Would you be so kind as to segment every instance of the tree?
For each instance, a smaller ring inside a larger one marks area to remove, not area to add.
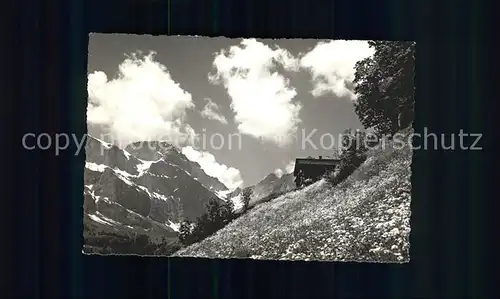
[[[356,63],[355,68],[354,91],[358,95],[355,105],[355,111],[364,127],[373,129],[379,135],[391,135],[399,130],[408,126],[414,119],[414,78],[415,50],[415,43],[411,42],[387,41],[369,41],[369,46],[375,49],[374,55]]]
[[[334,147],[336,148],[333,148],[331,156],[332,159],[340,159],[340,148],[338,147]]]
[[[222,222],[221,211],[221,205],[220,200],[215,198],[211,198],[207,203],[208,225],[215,227],[208,230],[213,231],[220,226]]]
[[[206,212],[197,218],[195,228],[194,226],[193,233],[192,233],[195,240],[194,242],[197,242],[201,240],[206,236],[211,234],[209,214]]]
[[[179,241],[184,245],[189,245],[193,243],[193,237],[192,233],[194,228],[194,223],[190,222],[192,221],[185,220],[183,222],[182,220],[179,230]]]
[[[328,175],[328,179],[332,184],[337,184],[345,179],[357,169],[366,159],[366,152],[367,150],[365,142],[366,138],[366,134],[358,130],[354,131],[350,129],[346,129],[342,134],[342,140],[341,138],[342,147],[340,155],[340,162],[336,169],[334,173]]]
[[[211,198],[206,205],[206,212],[198,217],[195,223],[186,220],[181,223],[179,231],[179,241],[185,246],[187,246],[200,241],[213,234],[225,226],[235,218],[234,205],[231,200],[223,201],[217,198]]]
[[[221,209],[220,212],[223,224],[224,225],[226,225],[234,219],[235,219],[236,216],[234,210],[234,204],[232,200],[228,199],[221,205]]]
[[[243,211],[246,211],[248,208],[251,197],[253,192],[251,188],[246,188],[243,190],[242,197],[243,207]]]
[[[348,154],[359,153],[366,151],[366,145],[365,143],[366,135],[364,132],[357,130],[355,131],[351,129],[347,129],[341,135],[342,139],[341,140],[342,147],[340,151],[340,158],[344,157]]]

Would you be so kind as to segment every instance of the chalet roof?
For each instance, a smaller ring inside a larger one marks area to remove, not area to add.
[[[297,158],[296,161],[294,171],[293,173],[295,177],[301,170],[307,169],[311,170],[312,169],[316,169],[321,172],[325,171],[325,170],[329,169],[333,170],[340,162],[340,160],[336,159],[327,159],[305,158]],[[308,165],[307,167],[305,166]]]

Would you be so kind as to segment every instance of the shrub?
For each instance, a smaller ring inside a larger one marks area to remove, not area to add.
[[[343,149],[340,155],[340,162],[335,171],[326,175],[326,179],[333,185],[337,185],[339,183],[343,181],[355,171],[367,158],[366,153],[367,150],[365,144],[366,135],[362,132],[358,131],[353,132],[352,130],[348,129],[343,133],[342,138],[342,145]]]
[[[190,221],[186,220],[182,221],[179,230],[179,241],[184,245],[188,245],[194,243],[194,237],[193,232],[196,224]]]

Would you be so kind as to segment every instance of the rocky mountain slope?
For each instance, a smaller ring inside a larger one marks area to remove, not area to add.
[[[183,219],[194,220],[205,212],[205,205],[210,198],[219,197],[228,192],[228,188],[215,178],[208,176],[197,163],[190,161],[175,147],[165,142],[140,142],[129,145],[124,150],[88,135],[86,146],[86,163],[84,173],[84,235],[85,243],[84,250],[91,252],[99,251],[112,238],[123,238],[122,243],[145,235],[150,242],[164,243],[168,240],[175,241],[180,223]]]
[[[409,251],[412,149],[407,144],[403,149],[392,146],[392,141],[386,139],[385,146],[368,150],[367,159],[352,175],[335,187],[322,180],[302,189],[289,192],[275,199],[258,205],[244,214],[210,237],[176,252],[173,256],[188,256],[218,258],[239,258],[301,260],[322,260],[384,262],[409,262]],[[409,134],[411,130],[403,132]]]
[[[280,177],[279,177],[273,173],[271,173],[261,181],[252,187],[252,196],[249,205],[253,206],[261,202],[262,200],[271,195],[286,192],[295,189],[295,186],[293,174],[286,174]]]
[[[284,193],[295,189],[295,186],[293,174],[286,174],[280,177],[273,173],[271,173],[262,180],[255,185],[244,188],[237,188],[226,196],[232,199],[235,203],[236,210],[237,209],[242,207],[241,200],[241,196],[244,189],[251,189],[252,193],[249,205],[251,207],[255,206],[260,203],[267,201],[271,197],[276,194]]]

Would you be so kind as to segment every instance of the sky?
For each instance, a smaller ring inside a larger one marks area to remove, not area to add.
[[[374,54],[365,41],[341,41],[306,39],[246,39],[210,38],[194,36],[164,36],[117,34],[91,34],[89,38],[88,59],[88,96],[87,118],[88,134],[123,147],[132,142],[162,140],[172,143],[179,147],[187,158],[198,163],[207,174],[217,178],[230,189],[253,185],[271,173],[281,175],[292,172],[296,158],[311,156],[331,156],[338,144],[338,137],[346,128],[363,129],[353,107],[356,97],[352,90],[355,63]]]

